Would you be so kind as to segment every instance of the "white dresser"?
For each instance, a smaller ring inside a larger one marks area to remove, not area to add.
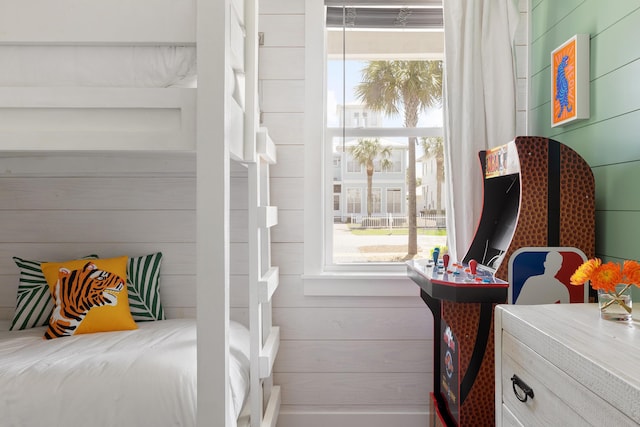
[[[531,306],[497,305],[495,313],[496,425],[501,426],[635,426],[640,425],[640,321],[622,323],[600,319],[597,304],[555,304]]]

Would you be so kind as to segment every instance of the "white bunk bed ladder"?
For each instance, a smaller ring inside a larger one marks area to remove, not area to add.
[[[269,205],[269,165],[276,162],[276,149],[265,128],[259,128],[256,137],[256,161],[248,164],[249,200],[249,264],[250,295],[251,365],[251,427],[276,427],[280,403],[280,387],[273,385],[272,369],[279,346],[279,327],[272,326],[272,311],[271,298],[279,283],[279,268],[271,265],[271,255],[270,228],[278,223],[277,207]]]

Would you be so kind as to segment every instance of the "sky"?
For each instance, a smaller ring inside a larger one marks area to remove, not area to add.
[[[339,118],[337,109],[337,105],[343,103],[343,86],[342,88],[343,77],[342,60],[327,60],[327,126],[336,128],[339,124]],[[348,60],[344,62],[345,68],[344,72],[346,103],[348,104],[359,103],[355,97],[353,89],[361,80],[361,71],[366,65],[367,61]],[[441,108],[435,109],[428,109],[426,113],[422,113],[418,125],[420,127],[440,127],[443,125]],[[403,119],[401,115],[394,118],[383,117],[383,125],[391,127],[402,127],[403,123]]]

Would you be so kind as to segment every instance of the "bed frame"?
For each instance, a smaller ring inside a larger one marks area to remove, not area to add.
[[[278,284],[278,269],[271,266],[269,229],[277,223],[277,209],[269,205],[268,182],[270,165],[276,161],[275,147],[266,130],[259,127],[258,86],[258,0],[116,0],[87,2],[82,0],[4,0],[0,6],[0,45],[195,46],[198,59],[198,88],[0,87],[0,108],[5,118],[0,120],[0,151],[10,159],[26,151],[30,157],[65,151],[111,156],[127,152],[141,157],[176,153],[180,159],[196,154],[196,270],[198,345],[198,425],[225,425],[228,420],[228,329],[229,325],[230,193],[231,161],[246,168],[248,186],[249,302],[249,325],[251,332],[251,368],[250,427],[275,427],[280,405],[280,388],[272,383],[272,369],[279,345],[279,329],[271,324],[271,298]]]

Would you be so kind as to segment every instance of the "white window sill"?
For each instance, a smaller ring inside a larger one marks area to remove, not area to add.
[[[411,279],[407,277],[406,272],[373,274],[369,273],[348,273],[341,272],[337,273],[326,273],[315,275],[303,275],[304,291],[304,296],[413,296],[411,297],[419,296],[419,287]]]

